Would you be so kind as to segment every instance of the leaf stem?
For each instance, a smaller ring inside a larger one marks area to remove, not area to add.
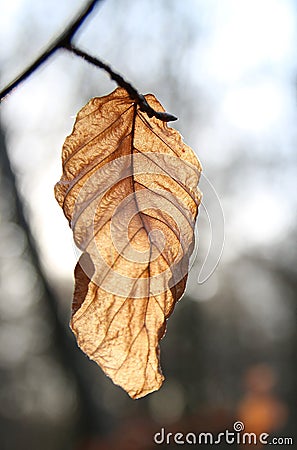
[[[5,87],[0,93],[0,101],[1,101],[31,75],[57,51],[62,48],[66,49],[76,55],[99,68],[104,70],[110,75],[111,79],[128,92],[129,96],[139,104],[141,111],[146,112],[149,117],[155,116],[154,117],[165,122],[174,121],[178,119],[175,116],[166,112],[155,111],[148,103],[143,95],[138,92],[134,87],[119,74],[114,71],[109,65],[77,48],[73,45],[72,41],[75,35],[85,20],[92,11],[97,3],[103,0],[90,0],[87,4],[67,28],[66,30],[59,35],[31,65],[14,80]]]
[[[165,122],[178,120],[175,116],[166,112],[162,112],[154,110],[148,103],[143,95],[138,92],[134,87],[119,74],[112,69],[109,65],[102,61],[86,53],[73,45],[70,41],[63,46],[63,47],[77,56],[82,58],[91,64],[95,65],[95,66],[104,70],[109,74],[111,79],[117,83],[117,85],[125,89],[128,93],[131,99],[135,100],[139,104],[141,111],[146,112],[149,117],[153,116],[160,120]]]

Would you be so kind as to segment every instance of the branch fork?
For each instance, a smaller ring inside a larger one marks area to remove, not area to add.
[[[91,0],[72,22],[64,32],[60,34],[32,64],[12,82],[0,92],[0,101],[1,101],[31,75],[57,51],[61,49],[65,49],[73,54],[82,58],[88,62],[108,73],[111,79],[117,83],[117,85],[125,89],[128,93],[131,99],[135,100],[139,104],[141,111],[145,112],[150,117],[155,117],[164,122],[174,121],[178,119],[170,113],[157,111],[150,106],[143,95],[138,92],[134,87],[119,74],[114,71],[109,65],[77,48],[72,42],[74,37],[79,30],[82,24],[93,10],[96,4],[103,0]]]

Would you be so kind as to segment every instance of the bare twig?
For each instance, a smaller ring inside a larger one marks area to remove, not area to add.
[[[166,122],[178,120],[175,116],[166,112],[155,111],[148,103],[143,95],[138,92],[134,87],[119,74],[114,71],[109,65],[96,58],[91,56],[73,45],[72,41],[76,33],[79,29],[96,4],[103,0],[91,0],[73,21],[62,34],[55,39],[46,49],[27,69],[5,88],[0,93],[0,100],[2,101],[8,94],[33,73],[50,57],[59,49],[64,48],[99,68],[105,70],[116,83],[127,91],[130,97],[138,103],[141,110],[145,112],[149,117],[153,116],[162,121]]]
[[[68,50],[74,54],[82,58],[88,62],[106,71],[110,75],[111,79],[117,83],[121,87],[125,89],[128,93],[131,99],[135,100],[139,104],[142,111],[146,112],[149,117],[153,116],[165,122],[178,120],[175,116],[170,114],[166,112],[162,112],[156,111],[149,105],[144,96],[137,91],[134,87],[119,74],[114,71],[109,65],[103,62],[97,58],[93,57],[81,50],[76,47],[73,44],[69,43],[64,45],[64,48]]]
[[[61,35],[58,36],[34,62],[21,74],[5,88],[0,92],[0,99],[1,101],[15,88],[27,78],[45,62],[50,57],[66,43],[70,41],[74,36],[81,26],[87,17],[92,11],[95,5],[102,0],[90,0],[81,12],[77,16]]]

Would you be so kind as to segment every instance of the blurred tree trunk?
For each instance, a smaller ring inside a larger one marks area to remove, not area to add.
[[[89,385],[90,379],[89,373],[90,363],[77,348],[74,338],[70,332],[66,319],[59,316],[56,297],[43,271],[40,261],[36,244],[26,217],[25,208],[17,187],[16,177],[11,166],[3,130],[0,126],[0,175],[1,195],[0,206],[2,227],[6,226],[7,231],[15,227],[22,230],[25,244],[20,263],[24,263],[24,256],[33,268],[34,274],[33,280],[37,279],[43,315],[50,328],[50,345],[48,351],[57,362],[65,376],[74,381],[74,387],[78,401],[78,411],[72,411],[72,421],[71,425],[73,436],[84,439],[85,436],[102,435],[108,428],[108,418],[99,403],[100,399],[93,396]],[[15,446],[11,444],[17,429],[19,430],[18,418],[14,419],[12,414],[11,420],[7,421],[0,411],[0,428],[6,429],[6,438],[1,443],[1,447],[7,443],[7,448],[11,449]],[[0,380],[12,379],[10,368],[0,361]],[[18,383],[10,382],[10,388],[12,397],[17,399],[17,385],[21,383],[19,379]],[[12,279],[12,283],[17,285],[18,281],[17,276],[11,270],[9,275]],[[2,292],[2,303],[5,308],[5,302],[9,303],[11,299]],[[5,253],[1,252],[2,263],[0,270],[5,266]],[[24,449],[30,443],[22,440]],[[73,448],[73,443],[70,438],[69,448]],[[5,271],[1,272],[1,278],[5,278]],[[17,324],[13,330],[17,336]],[[5,242],[6,247],[14,242]],[[56,447],[65,449],[66,441],[61,447]],[[30,433],[35,433],[34,426]],[[22,368],[18,376],[22,376]],[[9,421],[11,427],[6,427]],[[14,235],[10,234],[12,241]],[[31,436],[33,442],[35,437]],[[45,446],[43,448],[54,448]],[[29,424],[28,431],[32,424]],[[1,438],[4,437],[1,431]],[[17,408],[18,399],[15,406]]]

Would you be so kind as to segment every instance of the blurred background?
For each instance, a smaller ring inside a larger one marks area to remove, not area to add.
[[[135,402],[103,375],[99,367],[78,350],[68,326],[73,291],[73,271],[77,257],[67,222],[54,198],[53,187],[61,174],[60,154],[65,137],[70,134],[76,113],[91,97],[105,95],[116,87],[105,73],[62,49],[1,103],[0,162],[0,218],[0,446],[1,450],[93,450],[175,448],[175,443],[154,445],[153,435],[163,429],[172,433],[233,431],[234,421],[243,421],[246,431],[296,438],[297,402],[296,361],[297,339],[296,321],[297,291],[296,205],[297,171],[296,160],[297,126],[296,92],[297,80],[297,5],[295,0],[161,0],[107,0],[100,2],[75,38],[75,43],[90,54],[107,61],[142,93],[154,92],[167,111],[180,117],[174,124],[201,160],[205,174],[216,190],[225,218],[225,248],[218,267],[206,282],[198,284],[198,276],[210,245],[211,234],[206,212],[214,207],[207,186],[198,224],[199,244],[185,295],[169,320],[167,333],[161,344],[161,363],[166,380],[161,390]],[[61,31],[84,3],[80,0],[0,0],[1,86],[5,86],[39,55],[49,41]],[[218,204],[211,216],[214,240],[223,230],[215,225]]]

